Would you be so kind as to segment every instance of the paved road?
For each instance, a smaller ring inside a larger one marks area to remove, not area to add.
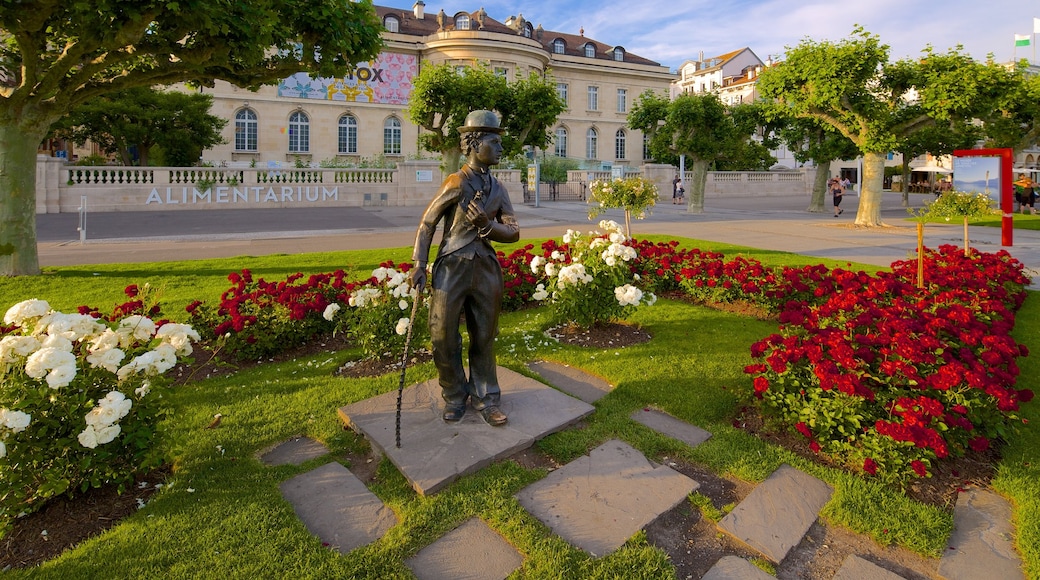
[[[80,243],[77,214],[44,214],[37,217],[40,264],[48,266],[171,260],[411,246],[423,207],[344,207],[328,208],[88,213],[86,220],[86,242]],[[845,196],[843,216],[834,219],[828,203],[823,213],[808,213],[809,197],[802,196],[708,198],[702,214],[688,214],[684,205],[659,204],[647,219],[632,221],[634,234],[667,234],[879,265],[913,256],[916,248],[916,226],[907,220],[900,193],[885,193],[882,204],[882,218],[889,228],[859,228],[852,225],[859,197]],[[588,230],[595,226],[587,217],[588,206],[581,202],[542,202],[539,207],[523,205],[516,208],[524,238],[559,237],[569,228]],[[1017,230],[1009,251],[1032,271],[1040,272],[1040,232]],[[962,245],[963,230],[959,224],[930,225],[926,227],[925,244],[932,248],[942,244]],[[998,228],[972,227],[969,232],[972,246],[984,251],[998,251],[1002,246]],[[606,212],[602,217],[623,221],[621,211]],[[911,205],[920,206],[927,197],[911,196]]]

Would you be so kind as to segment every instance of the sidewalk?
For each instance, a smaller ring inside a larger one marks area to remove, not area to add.
[[[423,207],[355,207],[333,208],[99,213],[87,215],[87,240],[79,242],[77,214],[46,214],[37,216],[40,266],[56,266],[174,260],[411,246]],[[883,266],[916,255],[916,225],[909,221],[899,193],[884,193],[881,216],[888,227],[864,228],[853,227],[859,196],[846,196],[843,216],[834,219],[828,199],[822,213],[807,213],[808,196],[706,199],[703,214],[688,214],[685,206],[658,204],[647,219],[631,221],[634,235],[665,234]],[[596,227],[587,217],[588,206],[581,202],[542,202],[539,207],[524,205],[515,208],[523,239],[558,237],[570,228],[586,231]],[[1040,272],[1040,231],[1015,230],[1012,247],[1003,247],[1026,266],[1028,274]],[[963,231],[960,224],[928,224],[925,229],[925,245],[933,248],[943,244],[963,245]],[[992,253],[1002,248],[1000,228],[972,226],[969,232],[971,246]],[[623,213],[612,209],[596,219],[613,219],[623,224]],[[927,196],[913,195],[911,205],[920,206]]]

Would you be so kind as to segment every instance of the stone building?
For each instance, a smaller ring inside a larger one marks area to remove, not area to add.
[[[577,34],[545,30],[520,14],[498,21],[482,10],[428,13],[422,0],[417,0],[411,9],[375,6],[385,28],[383,52],[372,62],[360,63],[355,73],[341,78],[312,79],[303,72],[255,92],[218,81],[213,89],[203,89],[215,97],[211,113],[230,120],[223,133],[228,143],[206,151],[202,159],[215,164],[263,166],[305,164],[315,165],[326,160],[353,162],[384,156],[393,161],[420,156],[417,143],[420,129],[407,118],[407,107],[413,80],[423,66],[454,62],[461,67],[481,61],[511,81],[533,72],[551,71],[568,106],[553,131],[556,138],[549,152],[586,161],[585,166],[626,165],[637,167],[643,163],[645,151],[642,133],[625,128],[628,114],[640,94],[648,89],[666,95],[674,76],[667,67],[627,51],[623,46],[612,45]]]

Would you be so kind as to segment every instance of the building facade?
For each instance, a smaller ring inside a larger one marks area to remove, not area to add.
[[[407,109],[413,80],[423,66],[453,63],[463,68],[480,61],[511,81],[535,73],[550,71],[567,106],[553,130],[555,138],[548,152],[583,161],[586,167],[643,164],[645,152],[642,133],[626,129],[627,116],[639,95],[648,89],[666,95],[674,75],[664,66],[614,46],[576,34],[548,31],[519,15],[499,21],[480,11],[429,14],[421,0],[409,9],[375,6],[385,28],[383,52],[373,61],[360,64],[354,73],[341,78],[313,79],[303,72],[255,92],[218,81],[213,89],[203,89],[215,97],[211,113],[230,120],[223,133],[227,143],[206,151],[202,160],[218,165],[239,166],[318,165],[328,159],[350,164],[381,157],[393,161],[423,156],[417,146],[420,128],[408,120]]]

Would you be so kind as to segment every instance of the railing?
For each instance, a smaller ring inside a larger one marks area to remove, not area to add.
[[[152,184],[191,185],[202,183],[231,186],[251,183],[274,184],[388,184],[395,183],[396,169],[374,169],[364,168],[352,169],[332,168],[328,169],[268,168],[245,169],[231,168],[137,168],[115,167],[85,167],[69,166],[61,169],[65,174],[65,182],[68,186],[109,184],[114,185]]]
[[[67,185],[86,184],[150,184],[155,182],[154,177],[155,170],[151,168],[127,168],[71,167],[66,170],[68,174],[66,181]]]

